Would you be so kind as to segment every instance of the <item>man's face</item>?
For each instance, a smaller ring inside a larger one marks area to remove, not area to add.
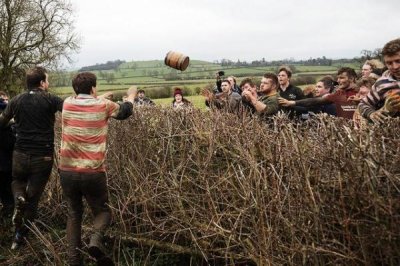
[[[289,83],[289,79],[287,73],[285,71],[281,71],[280,73],[279,71],[278,78],[279,82],[282,87],[282,85],[284,86],[288,84]]]
[[[256,93],[256,86],[252,87],[251,87],[249,83],[246,83],[241,87],[242,91],[249,91],[253,94],[254,93]]]
[[[9,99],[7,95],[0,95],[0,99],[1,99],[6,103],[8,103]]]
[[[352,80],[351,80],[346,72],[342,72],[344,73],[339,74],[337,78],[337,81],[339,85],[339,88],[344,89],[349,87],[352,82]]]
[[[229,94],[231,90],[231,86],[229,82],[225,81],[226,82],[222,82],[221,86],[222,92]]]
[[[400,79],[400,51],[395,54],[396,55],[390,56],[384,56],[384,60],[385,64],[390,72],[396,79]]]
[[[145,97],[145,93],[143,92],[139,92],[137,96],[139,97],[137,98],[143,99]]]
[[[325,89],[324,84],[325,83],[321,82],[322,81],[316,83],[315,92],[315,96],[318,97],[322,96],[328,93],[329,93],[329,89]]]
[[[368,77],[372,71],[372,69],[370,65],[366,64],[364,64],[362,68],[362,77]]]
[[[40,82],[40,87],[45,90],[47,91],[49,87],[48,74],[45,74],[45,78],[46,76],[45,80]]]
[[[359,88],[358,97],[359,95],[360,99],[364,99],[362,98],[366,97],[370,90],[369,88],[365,86],[362,86]]]
[[[266,93],[266,94],[271,92],[272,91],[274,87],[274,83],[273,83],[272,79],[266,78],[264,76],[261,80],[260,88],[260,92]],[[283,73],[287,74],[284,72],[283,72]]]
[[[234,87],[235,82],[234,81],[233,77],[228,77],[227,79],[229,82],[232,88],[233,87]]]

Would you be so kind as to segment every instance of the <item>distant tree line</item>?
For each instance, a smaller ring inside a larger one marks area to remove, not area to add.
[[[90,71],[111,70],[116,69],[122,64],[126,62],[122,60],[116,60],[114,61],[107,61],[106,63],[87,66],[83,67],[78,70],[80,72],[86,71]]]
[[[361,57],[356,57],[349,59],[329,59],[324,56],[316,58],[311,57],[306,60],[296,60],[293,58],[280,60],[276,60],[268,61],[264,58],[260,60],[255,60],[250,62],[238,60],[235,62],[229,59],[223,59],[214,61],[214,63],[219,64],[224,67],[234,66],[241,67],[260,67],[271,66],[292,65],[297,64],[295,65],[318,66],[330,66],[334,64],[355,63],[365,62],[365,60],[374,59],[378,59],[382,61],[381,49],[378,48],[372,51],[370,50],[361,50]]]
[[[235,63],[234,61],[227,59],[221,59],[220,61],[216,61],[216,63],[220,64],[222,66],[236,66],[247,67],[245,66],[254,67],[276,66],[294,64],[298,64],[310,66],[331,66],[335,60],[326,58],[325,56],[322,57],[314,58],[310,58],[307,60],[294,60],[293,58],[280,60],[266,61],[264,57],[260,60],[255,60],[250,62],[237,60]]]

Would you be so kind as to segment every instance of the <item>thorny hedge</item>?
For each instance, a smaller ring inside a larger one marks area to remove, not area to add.
[[[110,199],[114,220],[109,232],[114,244],[114,261],[125,266],[119,248],[127,243],[134,243],[137,248],[150,246],[171,252],[184,253],[200,257],[211,265],[217,260],[230,265],[242,262],[260,265],[299,264],[337,265],[374,264],[396,265],[400,264],[400,165],[399,120],[391,119],[386,126],[372,126],[362,131],[354,130],[350,121],[320,116],[302,123],[294,123],[283,116],[278,116],[266,123],[257,119],[220,112],[203,112],[199,110],[173,110],[169,108],[138,108],[127,121],[111,121],[109,134],[107,169],[110,192]],[[56,170],[55,169],[41,205],[41,221],[48,226],[35,231],[48,262],[59,264],[65,259],[65,230],[55,234],[52,228],[65,224],[66,212]],[[88,232],[92,217],[86,216],[83,232]],[[32,247],[30,252],[40,252]]]

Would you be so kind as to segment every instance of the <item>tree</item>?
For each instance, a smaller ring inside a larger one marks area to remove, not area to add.
[[[61,64],[62,58],[71,63],[71,53],[79,51],[79,46],[80,40],[74,32],[74,27],[72,17],[72,7],[70,2],[66,0],[0,0],[0,82],[5,90],[14,93],[21,89],[19,88],[25,69],[37,65],[41,65],[50,68],[56,68]]]
[[[110,72],[111,73],[106,73],[106,77],[105,78],[107,83],[109,84],[114,82],[115,81],[115,77],[114,73]]]

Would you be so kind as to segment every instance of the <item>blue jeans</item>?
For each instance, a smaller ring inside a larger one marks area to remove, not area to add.
[[[16,199],[22,195],[25,199],[25,203],[22,211],[24,220],[32,222],[36,216],[38,204],[41,196],[44,190],[50,176],[53,164],[53,155],[44,156],[31,155],[17,151],[13,151],[13,158],[12,173],[13,179],[12,184],[12,188],[14,199]]]

